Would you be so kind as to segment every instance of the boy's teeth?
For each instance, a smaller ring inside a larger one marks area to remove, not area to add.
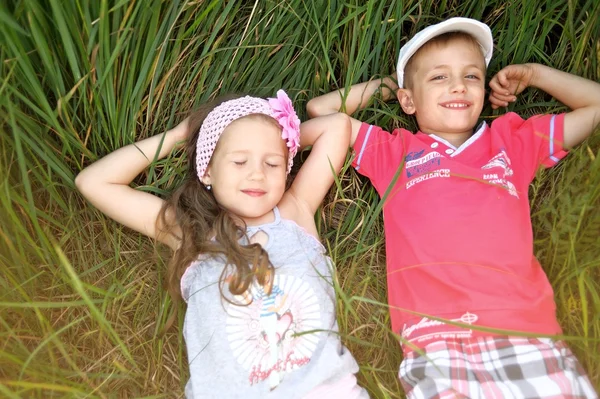
[[[449,104],[446,104],[446,107],[451,108],[463,108],[467,106],[466,104],[462,103],[453,103]]]

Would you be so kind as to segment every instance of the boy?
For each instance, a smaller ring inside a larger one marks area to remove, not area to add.
[[[474,128],[484,105],[486,68],[492,56],[493,40],[488,25],[466,18],[453,18],[422,30],[400,49],[397,72],[398,86],[390,78],[354,85],[344,101],[348,115],[366,104],[382,84],[384,100],[396,96],[404,112],[415,116],[420,130],[415,134],[399,128],[390,134],[380,128],[353,120],[352,144],[356,154],[353,165],[358,172],[368,177],[381,196],[387,193],[383,210],[386,239],[388,295],[393,330],[401,336],[404,356],[399,375],[408,397],[417,398],[444,397],[475,397],[580,398],[597,396],[576,359],[562,341],[499,335],[468,327],[476,326],[546,335],[560,334],[561,330],[556,319],[552,288],[534,254],[528,195],[528,187],[540,165],[553,166],[566,154],[566,150],[584,140],[600,122],[600,84],[541,65],[511,65],[501,70],[490,82],[492,108],[504,107],[528,86],[537,86],[573,110],[563,115],[540,115],[524,120],[512,112],[500,117],[489,126],[484,123]],[[342,106],[342,92],[336,91],[313,99],[306,105],[310,117],[337,112]],[[390,186],[400,168],[397,180]],[[414,312],[432,316],[423,317]]]

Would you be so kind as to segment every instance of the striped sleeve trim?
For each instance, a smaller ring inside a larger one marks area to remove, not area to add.
[[[553,115],[550,120],[550,130],[549,151],[549,158],[555,163],[557,163],[561,160],[555,156],[554,157],[555,149],[555,125],[556,115]]]
[[[362,145],[358,155],[357,158],[355,169],[359,171],[361,162],[368,141],[373,127],[373,125],[370,125],[368,129],[364,139],[362,143]]]

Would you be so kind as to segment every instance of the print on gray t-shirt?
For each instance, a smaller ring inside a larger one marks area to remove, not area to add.
[[[218,281],[225,263],[221,257],[202,258],[190,265],[181,280],[182,295],[188,305],[185,317],[184,330],[191,376],[186,386],[186,397],[301,398],[321,384],[330,384],[358,371],[357,363],[346,348],[340,342],[335,310],[335,297],[332,281],[333,266],[322,245],[293,221],[282,219],[275,207],[275,220],[270,224],[248,227],[248,238],[260,231],[266,234],[267,242],[263,246],[276,270],[272,291],[268,296],[256,283],[245,295],[232,296],[225,285],[222,291],[233,304],[222,299]]]

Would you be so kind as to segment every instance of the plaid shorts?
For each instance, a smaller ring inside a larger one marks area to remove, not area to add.
[[[416,399],[437,398],[599,398],[578,361],[564,342],[543,338],[503,337],[476,337],[476,338],[452,341],[437,341],[427,345],[423,350],[424,355],[414,351],[407,354],[400,366],[399,377],[408,398]]]

